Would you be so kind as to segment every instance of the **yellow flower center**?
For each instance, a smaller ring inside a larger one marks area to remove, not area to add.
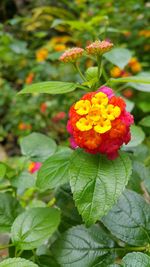
[[[81,131],[88,131],[92,129],[96,132],[101,134],[106,132],[110,130],[112,126],[111,125],[111,121],[115,120],[116,118],[120,116],[121,112],[120,108],[111,104],[107,103],[109,102],[107,95],[102,92],[98,92],[91,100],[91,102],[88,100],[81,100],[77,102],[76,103],[74,107],[76,111],[76,113],[82,116],[78,121],[77,120],[76,127]]]

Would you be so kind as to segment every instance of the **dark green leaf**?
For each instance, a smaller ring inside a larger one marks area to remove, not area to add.
[[[0,267],[37,267],[39,266],[31,261],[21,258],[9,258],[5,260],[0,263]]]
[[[47,239],[54,233],[58,226],[60,221],[60,212],[58,209],[50,208],[32,208],[23,213],[17,217],[12,226],[11,235],[12,233],[12,240],[15,245],[16,246],[20,249],[22,250],[26,250],[33,249],[38,247]]]
[[[122,195],[119,200],[118,202],[113,208],[102,220],[104,224],[111,232],[114,235],[118,238],[125,242],[132,245],[139,246],[147,244],[150,242],[150,207],[140,195],[132,191],[128,190],[126,190]]]
[[[66,82],[54,81],[50,81],[48,82],[43,82],[37,83],[27,86],[21,91],[20,90],[19,94],[34,93],[39,93],[56,94],[63,94],[68,93],[73,91],[77,88],[81,86],[80,85],[75,83]]]
[[[41,162],[45,161],[49,156],[53,155],[56,150],[56,144],[52,138],[51,140],[51,138],[39,133],[33,133],[21,139],[20,143],[21,149],[22,154],[26,156],[32,160],[36,162],[40,161]]]
[[[21,214],[22,209],[18,201],[10,195],[7,193],[0,193],[0,232],[6,232],[10,231],[10,229],[15,219],[18,215],[20,212]]]
[[[52,246],[52,251],[56,259],[60,264],[60,266],[65,267],[85,267],[97,266],[96,263],[103,263],[105,259],[109,257],[110,255],[110,248],[112,248],[114,244],[113,242],[103,230],[99,227],[95,225],[90,228],[88,228],[88,229],[83,226],[77,226],[70,229],[63,234],[62,235]]]
[[[43,256],[38,257],[38,261],[39,267],[60,267],[60,266],[55,260],[52,256],[47,255],[43,255]]]
[[[104,57],[113,64],[117,66],[122,69],[127,65],[132,56],[131,52],[128,49],[124,48],[115,48],[111,50],[111,51],[104,54]]]
[[[134,253],[130,253],[126,255],[123,259],[123,267],[150,267],[150,257],[147,255],[143,253],[139,252],[132,252]]]
[[[92,155],[84,152],[80,150],[76,150],[73,154],[71,158],[70,175],[70,179],[71,187],[73,194],[75,202],[79,212],[82,216],[87,225],[94,223],[108,212],[114,204],[124,189],[129,179],[131,172],[131,163],[126,153],[120,153],[120,156],[115,160],[108,160],[105,156],[99,155]]]
[[[59,152],[57,152],[45,161],[42,166],[39,172],[38,171],[37,183],[37,187],[38,187],[42,190],[52,189],[68,182],[69,178],[69,169],[68,171],[70,161],[70,157],[72,153],[72,150],[68,148],[66,148]]]

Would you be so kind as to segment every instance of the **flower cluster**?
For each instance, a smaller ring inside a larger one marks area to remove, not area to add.
[[[119,66],[115,66],[111,69],[110,73],[112,77],[116,78],[123,77],[127,77],[132,75],[132,73],[137,73],[141,71],[142,69],[142,67],[140,63],[136,57],[132,57],[134,58],[131,58],[127,66],[127,70],[125,69],[123,69],[123,70],[118,67]]]
[[[28,168],[28,171],[32,174],[36,172],[41,168],[42,164],[41,162],[31,162]]]
[[[65,63],[71,62],[75,62],[77,59],[81,57],[84,51],[85,50],[79,47],[74,47],[76,48],[72,48],[65,51],[60,58],[60,62],[61,61]]]
[[[88,54],[94,55],[95,56],[99,56],[109,51],[113,48],[113,43],[112,43],[109,41],[106,40],[102,41],[98,40],[90,44],[85,48]],[[63,53],[59,59],[61,61],[65,63],[73,63],[77,61],[83,55],[84,49],[79,47],[75,47],[67,50]]]
[[[98,153],[106,154],[109,159],[115,159],[118,155],[118,151],[124,142],[126,145],[130,140],[130,126],[133,122],[133,118],[131,114],[125,110],[126,105],[123,99],[120,97],[115,96],[112,89],[104,86],[103,86],[95,92],[87,93],[77,102],[70,108],[67,129],[71,136],[70,141],[72,147],[75,148],[79,147],[84,149],[85,151],[93,154]]]
[[[113,43],[104,40],[104,41],[97,40],[86,47],[86,50],[88,54],[97,55],[102,55],[102,54],[107,52],[111,50],[113,46]]]

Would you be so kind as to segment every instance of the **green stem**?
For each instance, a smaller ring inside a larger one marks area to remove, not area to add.
[[[21,249],[20,251],[16,253],[16,257],[20,257],[20,255],[21,255],[23,251]]]
[[[74,65],[75,66],[75,70],[76,69],[80,76],[83,80],[84,81],[86,82],[87,81],[85,77],[82,73],[76,61]]]
[[[97,55],[98,71],[98,82],[100,78],[102,73],[102,59],[100,55]]]

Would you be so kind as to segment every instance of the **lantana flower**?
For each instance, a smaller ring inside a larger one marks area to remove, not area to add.
[[[99,153],[106,154],[109,159],[115,159],[118,155],[118,151],[123,144],[127,144],[130,140],[130,125],[133,124],[133,117],[130,113],[126,111],[126,105],[123,99],[114,95],[113,89],[103,86],[95,92],[91,92],[86,94],[78,101],[71,106],[69,113],[69,118],[67,126],[67,129],[71,136],[70,141],[71,145],[74,149],[78,147],[83,148],[87,152],[94,154]]]
[[[83,55],[84,49],[83,49],[79,47],[73,47],[75,48],[71,48],[67,50],[63,53],[59,59],[61,61],[65,63],[72,63],[76,62],[78,58],[79,58]]]
[[[36,172],[41,168],[42,164],[41,162],[32,162],[29,164],[28,171],[32,174]]]
[[[140,72],[142,68],[140,62],[136,59],[138,58],[134,57],[132,58],[131,58],[128,64],[131,69],[132,72],[135,73]]]
[[[106,40],[102,41],[98,40],[94,42],[87,46],[86,49],[87,53],[93,55],[101,55],[109,51],[113,48],[113,43],[112,43],[109,41]]]
[[[43,48],[39,49],[36,53],[36,58],[37,62],[42,62],[46,60],[48,56],[48,49],[46,48]]]

